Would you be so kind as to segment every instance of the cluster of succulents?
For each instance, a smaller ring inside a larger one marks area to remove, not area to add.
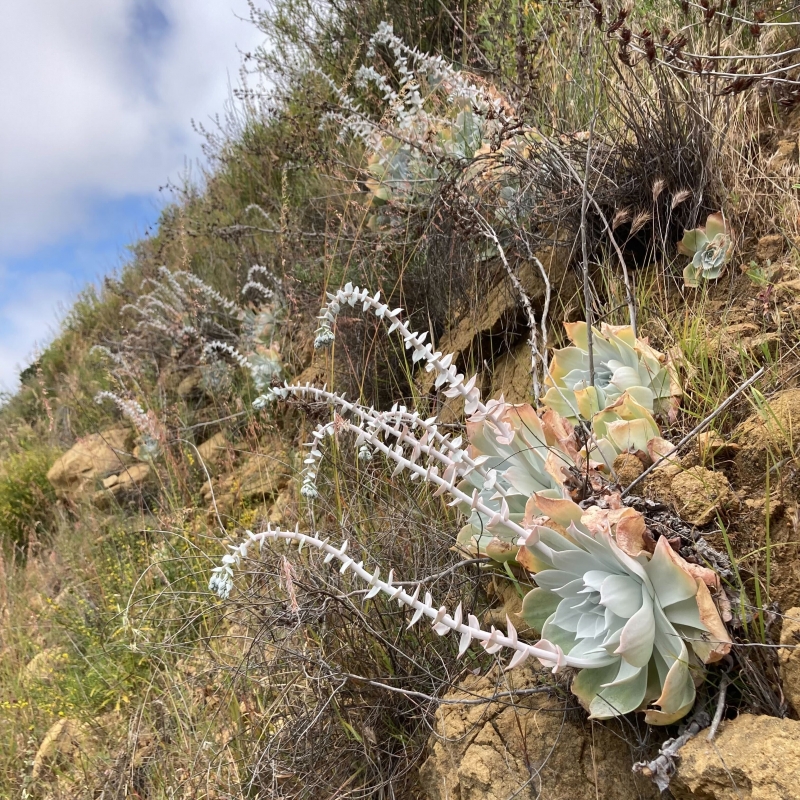
[[[536,644],[523,644],[510,622],[507,633],[482,630],[474,616],[464,622],[460,606],[451,616],[418,589],[412,596],[393,583],[393,572],[384,582],[345,555],[346,543],[339,549],[305,534],[270,529],[250,536],[215,572],[211,588],[226,596],[231,590],[234,567],[252,541],[289,540],[318,547],[370,585],[370,596],[382,591],[415,611],[412,623],[427,615],[437,633],[460,632],[462,654],[474,639],[492,654],[505,647],[515,651],[510,667],[531,655],[555,670],[568,666],[578,670],[571,689],[595,718],[603,719],[642,710],[650,724],[669,724],[684,716],[695,702],[695,677],[730,650],[730,641],[708,586],[718,587],[718,575],[685,561],[664,537],[653,539],[642,515],[608,490],[608,465],[619,453],[644,451],[652,460],[669,450],[652,415],[673,411],[680,393],[665,358],[624,328],[605,326],[596,332],[595,387],[587,379],[587,328],[581,322],[567,328],[573,345],[555,354],[545,409],[481,398],[475,377],[467,378],[453,365],[453,356],[440,353],[376,295],[349,284],[330,296],[320,315],[317,347],[333,342],[337,315],[347,306],[371,312],[401,336],[414,361],[436,374],[435,387],[465,402],[467,443],[442,431],[435,417],[426,418],[399,405],[383,413],[317,387],[285,384],[271,388],[254,403],[258,408],[293,397],[329,402],[334,418],[314,431],[303,477],[302,495],[313,503],[326,437],[352,435],[360,461],[380,454],[395,465],[394,471],[432,484],[437,495],[447,494],[468,519],[458,536],[459,549],[523,567],[537,586],[523,599],[524,618],[542,637]],[[580,440],[572,421],[592,428]],[[581,507],[571,497],[576,490],[588,500]]]
[[[687,287],[698,287],[702,281],[718,279],[732,256],[734,246],[733,235],[721,213],[709,214],[705,225],[691,230],[687,230],[678,246],[678,252],[693,259],[685,268],[683,274],[684,282]]]
[[[442,174],[452,175],[479,154],[489,153],[493,139],[502,129],[504,120],[513,114],[510,104],[494,90],[468,74],[455,69],[440,58],[427,55],[408,45],[395,35],[390,24],[382,23],[371,39],[368,53],[374,54],[377,46],[387,49],[393,57],[393,75],[388,75],[372,66],[360,66],[354,77],[355,88],[377,90],[384,104],[379,121],[372,122],[358,103],[325,75],[321,76],[337,96],[341,110],[328,112],[322,122],[334,122],[343,134],[348,132],[363,142],[366,149],[368,178],[364,181],[376,210],[369,220],[370,227],[379,228],[391,223],[392,217],[384,212],[398,209],[404,213],[430,195]]]

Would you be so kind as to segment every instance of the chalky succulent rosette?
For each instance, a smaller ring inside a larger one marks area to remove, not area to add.
[[[584,511],[570,501],[535,494],[529,504],[527,521],[532,532],[518,559],[532,572],[536,587],[523,600],[523,614],[527,623],[570,658],[590,659],[595,665],[579,670],[571,689],[593,718],[604,719],[635,711],[644,711],[648,724],[671,724],[685,715],[695,702],[695,677],[701,676],[703,665],[717,661],[730,651],[730,640],[710,592],[702,577],[662,537],[649,552],[644,518],[632,509],[622,507]]]
[[[585,322],[565,323],[566,333],[572,345],[555,351],[545,383],[548,388],[543,400],[546,405],[574,423],[580,418],[588,420],[614,403],[625,393],[648,412],[670,414],[676,409],[682,391],[666,356],[635,336],[631,327],[602,324],[599,329],[593,328],[592,350],[593,354],[594,383],[590,370],[588,327]]]
[[[721,275],[732,254],[734,246],[732,233],[721,213],[715,213],[708,216],[705,226],[685,231],[683,238],[678,245],[679,253],[691,257],[691,261],[684,269],[683,275],[685,286],[697,288],[702,280],[715,280]]]
[[[586,443],[587,458],[590,462],[600,464],[599,468],[607,473],[612,466],[617,456],[623,453],[634,453],[642,460],[643,464],[648,465],[660,457],[667,455],[674,450],[674,446],[661,437],[661,432],[652,415],[646,408],[635,401],[627,391],[609,406],[592,417],[592,429],[593,435]]]

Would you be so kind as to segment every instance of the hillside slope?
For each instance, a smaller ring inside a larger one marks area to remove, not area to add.
[[[330,6],[287,0],[253,14],[269,45],[246,61],[275,87],[268,98],[246,91],[220,131],[206,131],[208,165],[202,186],[188,186],[163,213],[155,236],[134,244],[130,264],[76,302],[59,334],[0,409],[0,750],[0,795],[36,798],[631,798],[658,796],[653,772],[682,797],[784,797],[796,766],[800,700],[800,476],[796,438],[800,425],[800,166],[795,11],[759,5],[550,3],[347,0]],[[658,749],[687,723],[704,732],[686,745],[677,774]],[[718,739],[708,744],[706,728],[717,714]]]

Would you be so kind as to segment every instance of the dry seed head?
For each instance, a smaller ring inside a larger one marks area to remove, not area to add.
[[[688,189],[684,189],[677,192],[673,197],[671,204],[671,209],[675,209],[679,205],[684,202],[692,196],[692,191]]]
[[[652,214],[646,211],[641,211],[636,216],[631,224],[630,235],[633,235],[643,228],[645,224],[652,219]]]
[[[612,221],[612,230],[616,230],[619,226],[626,222],[630,219],[631,214],[629,209],[619,209],[615,214]]]

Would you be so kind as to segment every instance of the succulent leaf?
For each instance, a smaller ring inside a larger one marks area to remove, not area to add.
[[[643,341],[635,338],[629,326],[601,325],[600,330],[593,329],[594,383],[592,387],[589,367],[588,328],[585,322],[565,324],[567,334],[573,345],[555,351],[545,383],[549,388],[543,399],[545,404],[574,423],[580,418],[590,420],[616,402],[626,393],[649,412],[669,412],[676,404],[681,391],[667,358]]]

